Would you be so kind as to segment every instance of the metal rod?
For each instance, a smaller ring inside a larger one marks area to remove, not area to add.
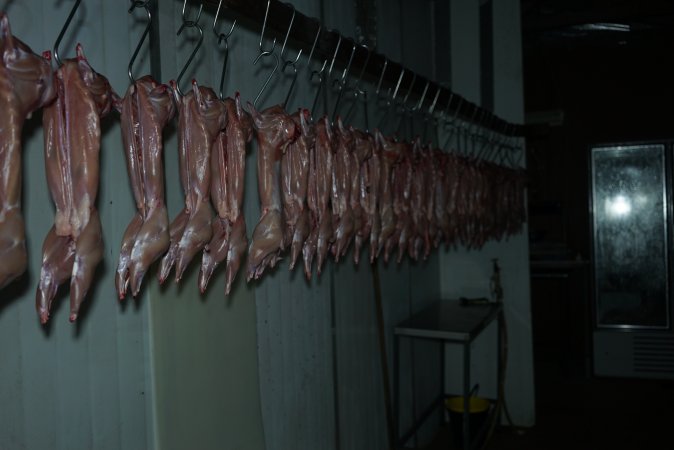
[[[383,87],[385,92],[390,87],[395,86],[398,76],[404,68],[408,73],[412,73],[403,66],[387,60],[384,55],[373,52],[363,79],[369,82],[376,83],[386,63],[386,68],[379,91]],[[228,9],[243,17],[260,24],[264,20],[267,1],[263,0],[222,0]],[[319,22],[297,11],[290,37],[295,42],[301,45],[311,46],[316,38]],[[491,112],[472,103],[455,93],[455,100],[452,105],[458,105],[458,99],[463,100],[465,104],[458,116],[459,120],[468,121],[474,109],[484,110],[485,116],[494,116],[491,127],[495,130],[502,130],[505,125],[513,125],[513,136],[524,136],[525,129],[523,125],[512,124],[495,115]],[[281,36],[286,32],[290,16],[290,12],[286,4],[278,0],[271,0],[269,10],[267,23],[269,31]],[[335,31],[323,30],[317,39],[316,48],[312,55],[319,61],[331,58],[335,49],[335,45],[341,35]],[[417,101],[421,96],[425,84],[428,79],[419,74],[410,98]],[[453,92],[430,80],[431,84],[429,89],[441,88],[438,101],[444,103]],[[359,71],[363,66],[367,55],[362,52],[354,57],[353,68]],[[335,63],[346,65],[349,58],[348,52],[339,52],[335,59]],[[204,0],[205,7],[215,13],[219,0]],[[457,110],[453,108],[448,113],[452,113]]]

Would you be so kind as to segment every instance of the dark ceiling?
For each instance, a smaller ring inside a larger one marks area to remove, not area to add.
[[[577,46],[610,47],[624,46],[644,48],[657,47],[671,47],[674,42],[674,1],[670,0],[521,0],[522,22],[525,47],[573,47]]]

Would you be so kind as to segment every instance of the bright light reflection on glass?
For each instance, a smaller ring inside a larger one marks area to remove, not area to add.
[[[622,195],[617,195],[611,199],[606,199],[605,204],[605,210],[607,214],[611,217],[624,217],[628,215],[632,210],[632,206],[630,200],[626,196]]]

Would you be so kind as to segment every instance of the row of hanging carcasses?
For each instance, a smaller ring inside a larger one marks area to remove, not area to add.
[[[45,239],[36,304],[41,323],[46,323],[58,286],[70,281],[70,321],[74,321],[103,255],[102,230],[95,204],[99,179],[100,118],[118,109],[129,177],[137,210],[123,237],[117,269],[116,287],[119,298],[138,294],[145,274],[158,261],[160,283],[167,279],[174,266],[177,282],[190,262],[201,254],[199,287],[203,293],[218,264],[225,264],[226,294],[243,264],[247,280],[257,279],[289,252],[289,267],[293,270],[301,254],[307,279],[315,269],[319,275],[330,254],[337,261],[345,258],[350,248],[357,265],[366,246],[371,264],[395,254],[397,263],[406,255],[417,261],[442,244],[478,248],[491,239],[499,239],[519,232],[525,220],[524,177],[521,170],[423,145],[419,138],[410,142],[345,126],[339,116],[332,124],[326,116],[315,121],[306,108],[289,115],[280,104],[258,112],[251,102],[245,112],[238,95],[222,100],[210,89],[193,82],[191,91],[183,95],[176,83],[160,84],[147,75],[133,82],[122,99],[114,92],[105,78],[90,67],[79,44],[76,58],[58,62],[59,68],[52,73],[49,53],[38,56],[11,34],[6,15],[0,16],[0,48],[3,57],[0,72],[2,123],[0,242],[0,289],[25,272],[27,264],[23,221],[20,209],[20,134],[25,117],[42,107],[47,180],[56,211],[54,224]],[[178,115],[180,174],[186,205],[170,224],[165,204],[162,129]],[[257,140],[257,175],[261,214],[249,243],[243,211],[246,148],[255,133]]]

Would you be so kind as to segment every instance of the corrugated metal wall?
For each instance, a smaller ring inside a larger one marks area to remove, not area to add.
[[[199,254],[177,287],[172,280],[160,288],[154,279],[150,284],[150,309],[152,341],[152,361],[156,394],[154,417],[157,449],[260,449],[264,447],[258,380],[255,297],[256,287],[244,283],[244,277],[240,273],[229,298],[224,297],[224,272],[221,267],[213,276],[205,295],[199,295],[197,281],[201,258]],[[163,81],[175,79],[188,58],[196,42],[197,30],[188,28],[180,36],[176,35],[181,23],[182,1],[159,1],[159,13],[161,69]],[[266,74],[251,65],[257,49],[257,34],[253,31],[238,25],[230,41],[229,65],[224,90],[226,96],[239,90],[244,101],[254,97]],[[180,84],[185,91],[193,77],[201,85],[214,87],[217,93],[221,70],[223,53],[217,48],[216,37],[212,31],[213,15],[205,10],[199,22],[204,30],[204,42]],[[172,219],[182,208],[184,199],[178,176],[177,135],[170,131],[166,144],[165,157],[169,214]],[[245,210],[250,236],[257,217],[254,147],[247,157],[246,201]],[[224,22],[220,24],[220,30],[227,31],[231,22],[226,14],[222,14]],[[187,12],[190,18],[196,17],[197,7],[191,5]]]
[[[68,297],[66,288],[58,295],[50,323],[45,329],[39,325],[34,305],[35,291],[39,276],[42,242],[54,219],[44,171],[41,114],[36,114],[24,128],[23,171],[24,203],[29,255],[29,270],[25,278],[0,293],[0,449],[88,449],[153,448],[151,419],[152,392],[150,388],[147,299],[120,306],[115,296],[113,275],[122,234],[133,212],[132,202],[115,114],[104,122],[101,185],[98,201],[105,239],[105,262],[98,272],[95,288],[87,300],[80,318],[75,325],[68,323]],[[143,29],[116,2],[89,0],[82,6],[61,46],[61,57],[75,57],[75,43],[81,42],[92,66],[107,76],[115,89],[123,93],[127,85],[126,64],[135,44],[129,40]],[[29,0],[4,2],[14,34],[31,46],[37,53],[51,48],[73,2]],[[131,32],[116,33],[120,28]]]

